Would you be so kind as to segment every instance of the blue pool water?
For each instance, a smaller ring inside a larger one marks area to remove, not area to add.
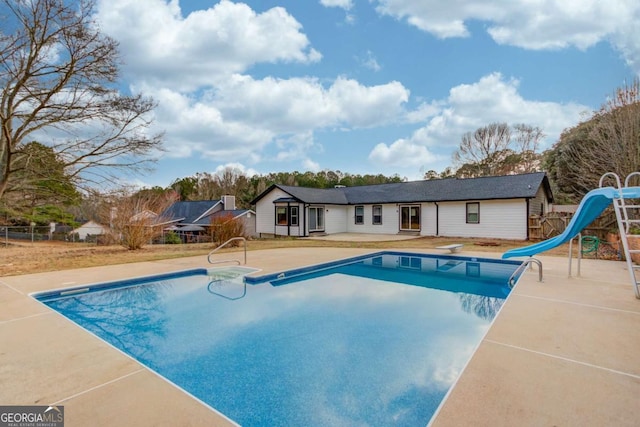
[[[426,426],[487,330],[510,290],[507,282],[519,262],[384,252],[325,265],[243,280],[248,271],[239,267],[191,271],[37,295],[38,299],[131,356],[243,426]]]

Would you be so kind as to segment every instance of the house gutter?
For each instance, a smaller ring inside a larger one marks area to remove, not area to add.
[[[434,202],[434,204],[436,208],[436,237],[440,236],[439,235],[439,207],[438,202]]]
[[[527,241],[530,240],[529,228],[528,223],[529,212],[530,204],[530,200],[528,197],[526,200],[525,223],[526,231],[526,239]]]
[[[290,214],[291,216],[290,206],[290,202],[287,202],[287,236],[291,237],[291,219]]]

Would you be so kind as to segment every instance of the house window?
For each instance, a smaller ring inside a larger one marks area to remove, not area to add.
[[[279,225],[284,225],[284,226],[288,225],[287,208],[288,207],[282,206],[277,206],[276,209],[276,224]]]
[[[298,206],[293,206],[289,207],[283,206],[276,206],[276,224],[283,226],[299,226],[299,221]]]
[[[364,206],[355,206],[355,224],[364,224]]]
[[[480,223],[479,214],[479,203],[475,202],[477,203],[467,203],[466,206],[466,222],[470,224],[478,224]]]
[[[372,208],[372,223],[375,225],[381,225],[382,223],[382,206],[380,205],[374,205]]]

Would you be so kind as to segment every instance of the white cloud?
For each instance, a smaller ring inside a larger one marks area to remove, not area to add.
[[[613,43],[615,44],[620,51],[628,66],[640,77],[640,25],[637,24],[640,17],[632,22],[628,22],[624,25],[621,24],[617,33],[612,36]]]
[[[102,0],[99,4],[97,18],[102,30],[120,41],[122,53],[126,59],[124,70],[131,78],[159,82],[168,87],[191,90],[204,85],[212,85],[222,76],[245,71],[254,64],[266,62],[295,62],[308,63],[320,60],[321,55],[311,47],[300,23],[283,8],[275,7],[259,14],[245,4],[223,0],[209,9],[195,11],[183,17],[178,1],[174,0],[168,3],[162,0]]]
[[[218,174],[223,172],[228,169],[236,170],[240,172],[247,177],[251,177],[256,175],[260,175],[260,173],[253,169],[247,167],[241,163],[235,162],[232,162],[217,166],[213,173],[214,174]]]
[[[372,70],[377,72],[381,70],[382,68],[378,62],[376,58],[371,51],[367,51],[365,57],[360,59],[360,61],[364,67]]]
[[[524,123],[541,127],[547,135],[547,143],[555,141],[564,129],[577,123],[585,111],[590,111],[589,107],[573,103],[563,104],[524,99],[518,92],[520,82],[515,79],[505,80],[501,73],[493,73],[480,79],[477,83],[460,85],[451,89],[447,101],[450,111],[442,115],[443,121],[453,126],[456,132],[474,130],[491,122]],[[435,129],[442,128],[432,120]],[[459,141],[461,132],[455,140],[455,146]]]
[[[601,41],[610,41],[622,53],[629,64],[639,73],[640,41],[640,3],[636,0],[618,0],[609,2],[598,0],[550,0],[545,2],[524,0],[487,0],[470,2],[461,0],[442,2],[438,0],[376,0],[378,12],[399,19],[406,19],[408,23],[439,38],[458,37],[468,37],[469,33],[466,23],[475,20],[488,22],[487,31],[497,43],[517,46],[528,49],[557,49],[572,46],[582,49],[586,49]]]
[[[305,131],[310,129],[335,126],[358,127],[376,126],[397,119],[403,112],[403,105],[408,101],[409,91],[397,82],[391,82],[383,85],[365,86],[354,80],[339,77],[326,89],[317,79],[307,78],[278,79],[270,77],[258,80],[248,76],[236,75],[218,87],[212,100],[227,117],[249,121],[254,125],[268,128],[279,133],[287,133]]]
[[[402,106],[408,101],[409,91],[401,83],[394,81],[383,85],[365,86],[354,80],[338,78],[328,90],[328,96],[331,104],[336,105],[339,110],[339,117],[344,123],[357,127],[371,127],[394,122],[403,111]]]
[[[428,118],[432,117],[440,112],[441,107],[436,103],[429,103],[423,102],[415,109],[409,112],[406,117],[409,123],[417,123],[426,121]]]
[[[369,156],[370,160],[381,165],[388,163],[399,165],[417,165],[428,166],[444,160],[443,156],[437,154],[438,151],[449,152],[457,147],[463,134],[493,122],[505,122],[509,124],[523,123],[541,127],[547,136],[542,148],[546,148],[556,140],[564,129],[577,123],[588,107],[576,104],[562,104],[524,99],[518,92],[519,81],[514,79],[506,80],[500,73],[494,73],[481,78],[477,83],[460,85],[451,89],[448,98],[428,104],[423,104],[419,109],[423,113],[412,116],[417,118],[421,115],[429,118],[425,125],[413,132],[410,138],[401,138],[390,144],[379,143],[371,152]]]
[[[293,161],[306,158],[308,152],[313,150],[315,146],[313,136],[313,132],[309,131],[287,136],[282,136],[276,139],[275,143],[277,151],[274,159],[281,162],[289,161]]]
[[[307,158],[308,159],[304,159],[303,163],[304,170],[310,171],[313,172],[319,172],[321,169],[319,163]]]
[[[202,157],[215,159],[221,161],[228,161],[238,158],[254,162],[259,160],[258,154],[263,148],[275,135],[267,129],[252,126],[248,123],[224,117],[215,104],[167,89],[158,89],[151,87],[145,87],[143,91],[152,96],[159,103],[155,111],[156,117],[155,126],[166,131],[165,144],[170,150],[165,155],[180,158],[186,158],[197,154]]]
[[[377,144],[371,152],[369,156],[369,160],[382,165],[400,166],[404,168],[411,167],[419,167],[425,164],[431,164],[440,159],[436,155],[429,151],[427,147],[414,140],[414,138],[408,139],[399,139],[389,145],[382,143]]]
[[[233,75],[214,90],[204,92],[200,97],[181,93],[168,89],[157,89],[151,86],[142,85],[136,88],[154,97],[160,103],[155,112],[157,125],[166,131],[167,146],[171,147],[170,155],[176,157],[188,157],[195,154],[224,161],[236,159],[257,163],[267,145],[275,145],[278,151],[276,158],[281,161],[306,158],[308,150],[321,150],[314,142],[313,131],[325,128],[347,128],[372,127],[398,120],[404,113],[404,107],[409,95],[408,90],[396,82],[374,86],[364,86],[353,80],[338,78],[327,89],[315,78],[298,78],[282,80],[269,77],[258,80],[248,76]]]
[[[351,0],[320,0],[320,2],[323,6],[328,7],[337,7],[342,8],[346,10],[350,10],[353,6],[353,1]]]

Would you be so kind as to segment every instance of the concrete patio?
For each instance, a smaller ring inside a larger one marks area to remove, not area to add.
[[[640,301],[634,297],[624,263],[589,259],[582,261],[582,278],[567,278],[567,258],[541,257],[544,267],[544,282],[537,282],[537,271],[527,272],[515,287],[492,326],[432,422],[432,426],[529,426],[552,425],[574,426],[595,425],[637,426],[640,418]],[[122,353],[28,296],[33,292],[207,266],[206,257],[198,257],[6,277],[0,280],[0,405],[65,405],[65,426],[110,425],[130,426],[165,425],[222,426],[235,424]],[[373,252],[367,249],[341,248],[297,248],[249,251],[247,265],[262,269],[262,274]],[[488,253],[475,253],[464,250],[462,255],[488,257]]]

